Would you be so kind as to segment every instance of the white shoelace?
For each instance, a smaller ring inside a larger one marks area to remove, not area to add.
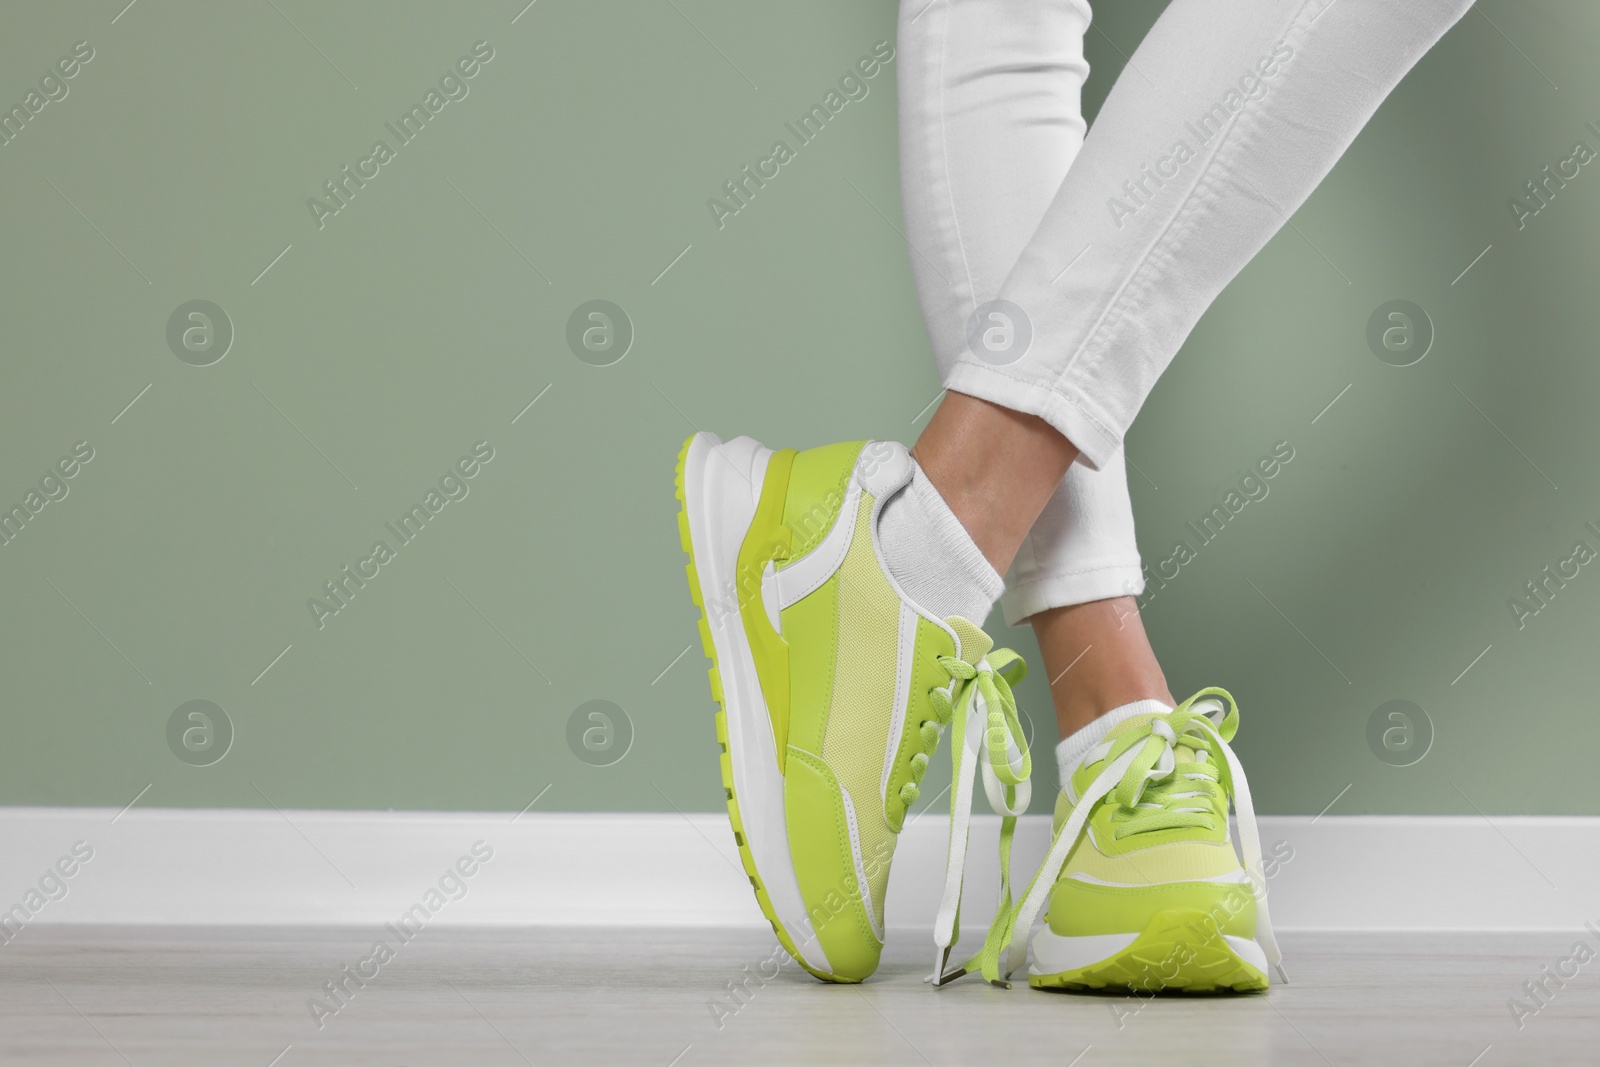
[[[1093,780],[1052,842],[1051,849],[1017,909],[1008,933],[1003,979],[1007,979],[1026,963],[1029,936],[1033,923],[1096,805],[1122,783],[1136,762],[1155,758],[1133,785],[1134,804],[1147,783],[1167,779],[1175,770],[1174,748],[1179,737],[1201,743],[1195,748],[1221,755],[1227,774],[1223,784],[1233,796],[1244,866],[1256,899],[1256,939],[1283,982],[1288,980],[1270,920],[1257,824],[1245,773],[1228,742],[1237,724],[1237,709],[1231,696],[1221,689],[1205,689],[1165,716],[1152,717],[1145,735],[1123,733],[1113,742],[1104,742],[1087,753],[1079,766],[1089,765],[1106,758],[1117,745],[1127,744],[1126,749]],[[1150,746],[1153,741],[1160,747],[1153,753]]]
[[[999,845],[1001,880],[996,918],[987,941],[999,943],[1002,917],[1011,912],[1010,851],[1017,817],[1027,810],[1031,797],[1031,761],[1010,688],[1026,675],[1025,663],[1010,649],[998,649],[979,661],[969,680],[956,674],[952,687],[954,702],[950,724],[952,769],[950,832],[944,886],[935,922],[935,968],[925,981],[938,986],[966,973],[965,966],[949,974],[945,970],[952,946],[959,939],[959,917],[974,791],[974,777],[980,766],[985,792],[992,809],[1003,817]]]

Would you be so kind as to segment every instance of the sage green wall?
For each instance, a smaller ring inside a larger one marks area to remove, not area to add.
[[[18,503],[80,441],[94,455],[0,552],[1,804],[520,809],[542,793],[539,810],[718,808],[710,700],[676,538],[670,474],[677,444],[694,427],[802,447],[847,437],[912,438],[937,391],[900,234],[892,66],[720,230],[706,202],[894,28],[892,3],[538,0],[436,4],[96,2],[14,6],[0,41],[0,104],[20,104],[55,61],[86,40],[94,55],[0,154],[4,388],[0,392],[0,504]],[[1586,566],[1520,629],[1507,598],[1599,535],[1595,345],[1600,179],[1586,168],[1519,232],[1506,200],[1600,121],[1600,8],[1493,0],[1423,60],[1308,204],[1205,316],[1129,438],[1141,545],[1153,563],[1185,540],[1197,555],[1148,600],[1147,622],[1178,691],[1223,683],[1242,700],[1242,752],[1262,811],[1357,812],[1595,812],[1586,781],[1600,737],[1592,702],[1600,583]],[[370,147],[478,41],[494,50],[465,87],[321,228],[306,202]],[[1090,39],[1093,107],[1161,4],[1106,2]],[[1368,349],[1368,317],[1395,298],[1421,305],[1437,335],[1422,362],[1397,368]],[[593,298],[624,308],[636,335],[620,363],[594,367],[568,349],[568,316]],[[168,345],[168,318],[194,299],[219,305],[235,333],[224,359],[196,367]],[[385,530],[480,441],[494,455],[410,545]],[[1389,700],[1412,701],[1433,725],[1427,756],[1409,767],[1368,740],[1369,719]],[[1281,441],[1294,457],[1211,544],[1187,529]],[[321,629],[307,603],[382,538],[396,556]],[[589,764],[567,728],[576,708],[596,699],[622,708],[632,735]],[[1053,791],[1051,714],[1037,675],[1021,691],[1037,730],[1041,797]],[[234,735],[218,762],[197,723],[175,709],[196,699],[220,707]],[[1000,633],[1036,662],[1027,631]]]

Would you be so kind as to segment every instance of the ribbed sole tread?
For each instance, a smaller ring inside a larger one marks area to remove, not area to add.
[[[1029,976],[1029,985],[1038,989],[1080,991],[1120,991],[1139,994],[1166,991],[1200,994],[1265,991],[1269,985],[1269,976],[1239,956],[1219,931],[1213,918],[1202,910],[1170,910],[1157,913],[1138,937],[1124,949],[1089,966],[1051,974]]]
[[[725,695],[692,548],[684,482],[688,449],[696,435],[689,435],[678,454],[675,476],[675,495],[679,504],[678,521],[681,546],[688,560],[685,570],[692,599],[699,612],[698,627],[703,653],[710,662],[708,673],[712,695],[718,706],[715,716],[716,735],[719,746],[719,763],[728,814],[742,866],[753,888],[758,903],[783,948],[807,971],[821,980],[839,983],[853,983],[858,981],[815,969],[806,964],[793,939],[777,916],[761,879],[748,844],[735,792],[732,763],[728,739]]]

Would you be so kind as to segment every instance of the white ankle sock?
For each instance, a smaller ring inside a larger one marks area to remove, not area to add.
[[[1132,717],[1145,714],[1168,712],[1172,710],[1171,706],[1157,699],[1145,699],[1122,705],[1103,714],[1059,743],[1056,750],[1060,780],[1065,785],[1071,778],[1084,756],[1101,741],[1114,726]]]
[[[878,533],[886,565],[907,596],[925,610],[941,619],[957,615],[981,626],[1005,585],[920,467],[912,460],[912,479],[883,505],[879,518]]]

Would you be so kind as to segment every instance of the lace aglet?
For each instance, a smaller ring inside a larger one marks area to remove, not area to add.
[[[938,988],[944,983],[943,973],[950,953],[950,946],[940,946],[936,944],[935,966],[931,974],[925,978],[924,982]]]

